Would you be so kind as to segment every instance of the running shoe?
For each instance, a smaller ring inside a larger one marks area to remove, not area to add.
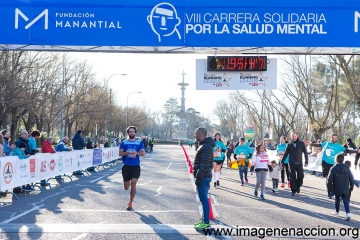
[[[275,193],[275,189],[272,189],[272,192]]]
[[[128,203],[127,211],[128,209],[128,211],[132,211],[133,210],[132,205],[133,204]]]
[[[350,213],[346,213],[345,220],[346,221],[350,221],[351,218]]]
[[[335,212],[337,211],[333,212],[334,217],[335,216],[339,216],[339,212]]]
[[[197,222],[193,224],[195,226],[200,224],[204,221],[202,219]]]
[[[215,181],[214,183],[214,187],[216,187],[217,186]]]
[[[279,193],[279,191],[276,187],[275,189],[275,193]]]
[[[296,193],[294,192],[292,192],[291,196],[295,196]]]
[[[291,188],[290,183],[289,181],[288,184],[288,188]]]
[[[242,182],[241,186],[244,186],[244,182]]]
[[[298,195],[300,192],[300,188],[298,188],[296,192]]]
[[[221,185],[219,184],[219,180],[218,179],[216,183],[217,185],[217,186]]]
[[[196,229],[201,229],[199,230],[203,229],[207,229],[212,227],[211,226],[210,223],[206,223],[202,221],[201,223],[193,227]]]
[[[258,195],[258,191],[256,189],[254,192],[255,197],[259,196]]]
[[[284,182],[283,184],[282,182],[281,188],[284,188],[285,186]]]
[[[262,195],[261,193],[260,198],[261,200],[265,200],[263,193]]]
[[[248,179],[246,178],[245,177],[245,182],[248,183]]]

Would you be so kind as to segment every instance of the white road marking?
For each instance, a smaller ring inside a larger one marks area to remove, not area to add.
[[[157,196],[161,195],[161,191],[160,193],[162,187],[164,186],[160,186],[156,192],[159,193],[154,196]]]
[[[79,240],[86,237],[87,235],[88,237],[88,233],[84,233],[72,239],[73,240]]]
[[[105,174],[105,175],[94,180],[89,182],[90,183],[92,183],[101,179],[108,175],[109,174]]]
[[[138,184],[136,185],[139,186],[146,185],[153,182],[151,179],[149,182]]]
[[[145,213],[162,213],[179,212],[196,212],[198,211],[190,210],[177,210],[179,209],[173,210],[140,210],[136,211],[118,210],[98,209],[55,209],[51,211],[60,212],[90,212],[88,213],[95,212],[114,213],[130,213],[134,212]]]
[[[44,206],[44,204],[40,204],[42,205],[34,206],[33,208],[26,211],[16,216],[14,216],[10,218],[9,219],[2,222],[1,222],[2,224],[9,223],[15,220],[32,212],[36,210],[37,210],[43,206]]]
[[[167,171],[169,171],[169,169],[172,163],[172,161],[171,161],[167,168]]]

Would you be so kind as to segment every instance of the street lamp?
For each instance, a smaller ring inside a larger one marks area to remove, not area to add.
[[[128,127],[128,99],[131,94],[135,93],[139,93],[139,94],[143,92],[131,92],[127,97],[126,113],[126,127]]]
[[[111,106],[112,98],[112,90],[110,87],[110,129],[109,133],[110,145],[112,142],[112,104]],[[108,83],[110,79],[110,78],[117,75],[125,76],[128,74],[124,73],[122,74],[114,74],[110,76],[107,80]],[[105,132],[105,137],[106,135],[106,130]]]

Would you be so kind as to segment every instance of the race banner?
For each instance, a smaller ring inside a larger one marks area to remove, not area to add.
[[[5,191],[19,186],[39,182],[56,176],[74,172],[75,171],[82,170],[97,165],[118,159],[119,157],[119,152],[118,147],[113,147],[109,148],[80,150],[78,151],[51,153],[41,153],[33,155],[26,159],[20,159],[16,156],[4,157],[0,157],[0,191]]]

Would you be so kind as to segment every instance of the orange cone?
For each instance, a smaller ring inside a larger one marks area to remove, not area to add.
[[[213,220],[214,218],[214,214],[213,213],[211,200],[208,196],[208,200],[210,209],[210,215],[209,216],[210,220]]]

